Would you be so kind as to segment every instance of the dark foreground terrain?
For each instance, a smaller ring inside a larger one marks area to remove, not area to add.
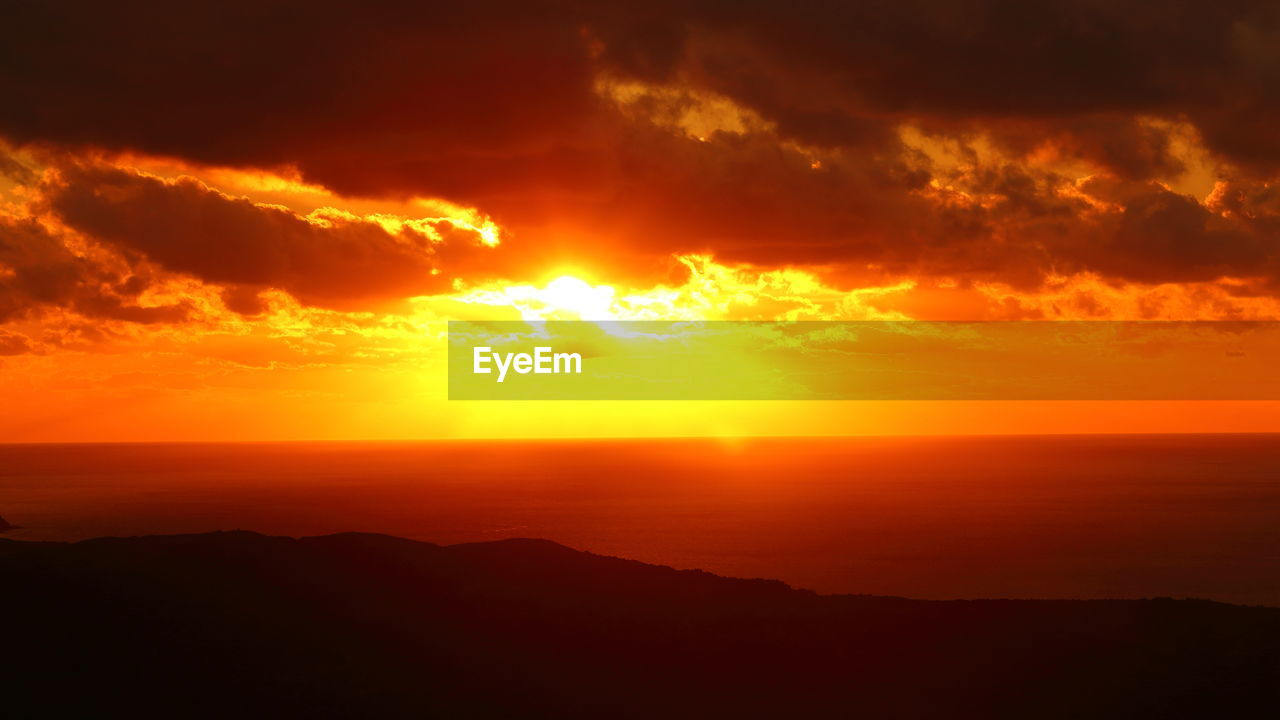
[[[92,540],[71,544],[0,541],[0,612],[5,620],[0,698],[6,716],[261,717],[893,717],[1144,718],[1274,716],[1280,709],[1280,609],[1239,607],[1200,601],[923,601],[861,596],[820,596],[769,581],[731,579],[582,553],[547,541],[521,540],[443,547],[384,536],[351,534],[295,539],[234,532],[199,535]]]

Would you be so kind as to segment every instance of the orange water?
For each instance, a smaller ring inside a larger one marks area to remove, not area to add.
[[[776,578],[818,591],[890,594],[923,598],[1196,596],[1235,602],[1280,605],[1280,436],[1184,435],[968,438],[439,442],[403,444],[0,445],[0,516],[21,527],[5,537],[43,540],[240,528],[299,536],[358,529],[448,544],[518,536],[549,538],[580,549],[729,575]]]

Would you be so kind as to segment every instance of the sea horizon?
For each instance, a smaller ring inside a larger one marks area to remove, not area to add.
[[[1280,575],[1274,548],[1280,547],[1280,438],[1268,433],[832,437],[828,438],[503,440],[25,444],[0,445],[0,515],[18,527],[3,536],[17,540],[76,540],[102,536],[190,533],[237,529],[294,537],[352,531],[381,533],[446,545],[513,537],[541,537],[576,549],[734,577],[763,577],[824,593],[889,595],[924,599],[1197,597],[1243,604],[1280,605]]]

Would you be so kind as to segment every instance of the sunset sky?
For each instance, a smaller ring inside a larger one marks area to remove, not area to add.
[[[1280,430],[1277,403],[763,402],[460,403],[445,399],[445,321],[450,319],[1017,320],[1280,320],[1280,13],[1273,2],[863,2],[520,2],[440,6],[370,0],[347,8],[261,0],[181,3],[17,3],[6,10],[0,72],[0,441],[366,439],[484,437]]]

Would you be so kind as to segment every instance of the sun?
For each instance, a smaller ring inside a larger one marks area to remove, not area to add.
[[[470,289],[453,297],[463,303],[517,311],[523,321],[569,320],[604,321],[617,320],[628,314],[625,302],[634,298],[630,295],[620,298],[615,287],[608,285],[594,285],[580,277],[560,271],[558,275],[541,285],[496,283]]]
[[[561,275],[548,283],[537,295],[556,314],[569,313],[582,320],[604,320],[617,319],[613,310],[615,291],[613,287],[605,285],[594,286],[579,278],[569,275]]]

